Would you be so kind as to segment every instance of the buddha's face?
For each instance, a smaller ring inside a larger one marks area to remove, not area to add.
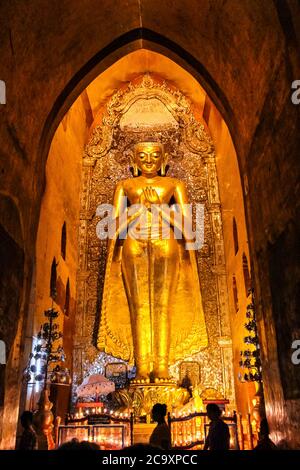
[[[157,174],[161,167],[163,160],[164,155],[163,148],[160,144],[152,143],[143,143],[137,145],[135,149],[135,161],[139,169],[141,170],[142,174],[149,175]]]

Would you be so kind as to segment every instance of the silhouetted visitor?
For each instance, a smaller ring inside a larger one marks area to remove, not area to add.
[[[269,437],[269,428],[268,423],[266,418],[262,418],[260,425],[259,438],[257,445],[254,449],[255,450],[273,450],[277,449],[277,447]]]
[[[100,450],[100,448],[98,444],[93,442],[85,441],[79,441],[78,439],[74,438],[70,441],[66,442],[59,446],[57,450],[66,451],[87,451]]]
[[[24,411],[21,416],[21,422],[23,429],[23,431],[19,445],[19,449],[22,450],[37,450],[38,448],[38,444],[37,435],[35,430],[33,426],[33,413],[30,411]]]
[[[228,425],[220,418],[222,413],[219,407],[215,404],[208,404],[206,408],[207,415],[211,421],[209,427],[209,431],[204,446],[204,450],[229,450],[230,446],[230,434]]]
[[[167,450],[171,449],[171,435],[169,427],[166,422],[165,418],[167,411],[167,405],[158,403],[153,406],[152,411],[152,417],[154,421],[158,423],[156,427],[153,431],[149,442],[151,446],[158,447],[162,449]]]

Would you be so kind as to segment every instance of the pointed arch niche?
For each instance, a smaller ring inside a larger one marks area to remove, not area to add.
[[[68,279],[76,301],[74,342],[69,351],[73,362],[73,383],[75,388],[89,372],[102,371],[105,360],[95,346],[95,334],[97,330],[106,257],[106,248],[96,236],[95,226],[99,219],[95,216],[96,207],[102,202],[110,202],[116,182],[120,179],[130,177],[130,147],[139,132],[138,138],[143,135],[143,130],[148,125],[147,134],[161,132],[161,138],[169,147],[169,174],[183,179],[186,183],[191,200],[205,204],[205,241],[203,249],[198,253],[198,264],[206,321],[209,332],[209,347],[193,359],[201,362],[201,385],[203,389],[214,388],[242,411],[247,411],[248,398],[239,393],[239,385],[236,381],[236,367],[233,358],[242,347],[241,327],[231,313],[231,281],[234,273],[238,282],[243,279],[242,263],[235,264],[232,242],[232,219],[234,214],[238,222],[240,248],[249,258],[241,182],[235,150],[226,124],[206,92],[192,75],[168,57],[146,49],[140,49],[122,57],[93,80],[75,101],[56,130],[49,152],[46,170],[47,183],[42,205],[37,243],[37,280],[36,311],[42,311],[49,298],[48,285],[46,293],[44,265],[55,256],[59,257],[61,229],[64,220],[68,227],[68,255],[65,262],[58,265],[58,275],[64,286]],[[174,364],[172,370],[173,376],[178,376],[180,364]],[[244,299],[239,299],[242,310]],[[241,325],[245,322],[241,316]]]

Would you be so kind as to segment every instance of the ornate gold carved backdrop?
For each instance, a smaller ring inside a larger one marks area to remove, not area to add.
[[[198,264],[204,311],[209,341],[209,347],[190,358],[200,363],[201,388],[214,388],[234,402],[232,351],[231,346],[221,213],[213,143],[203,125],[196,120],[189,101],[178,89],[156,77],[147,74],[138,78],[114,94],[106,106],[99,125],[95,128],[84,153],[83,162],[83,182],[81,198],[80,231],[79,235],[80,251],[77,292],[77,304],[74,361],[74,385],[80,383],[83,377],[99,367],[103,367],[106,359],[96,348],[95,336],[99,323],[99,315],[105,270],[106,254],[106,241],[100,241],[96,235],[96,226],[99,220],[95,215],[97,206],[102,203],[111,203],[115,186],[119,180],[131,177],[130,166],[130,154],[133,143],[153,137],[165,143],[169,158],[168,175],[185,181],[191,202],[205,204],[205,245],[198,253]],[[179,378],[179,364],[174,364],[171,369],[173,375]]]

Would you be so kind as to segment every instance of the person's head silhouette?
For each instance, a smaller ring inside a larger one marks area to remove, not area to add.
[[[167,406],[164,404],[157,403],[153,406],[152,411],[152,419],[158,423],[162,423],[164,422],[167,411]]]
[[[210,420],[214,420],[219,419],[222,413],[221,409],[219,408],[217,404],[213,403],[206,405],[207,416],[208,416]]]
[[[27,429],[31,427],[33,423],[33,413],[30,411],[24,411],[22,414],[20,419],[22,427],[25,429]]]

